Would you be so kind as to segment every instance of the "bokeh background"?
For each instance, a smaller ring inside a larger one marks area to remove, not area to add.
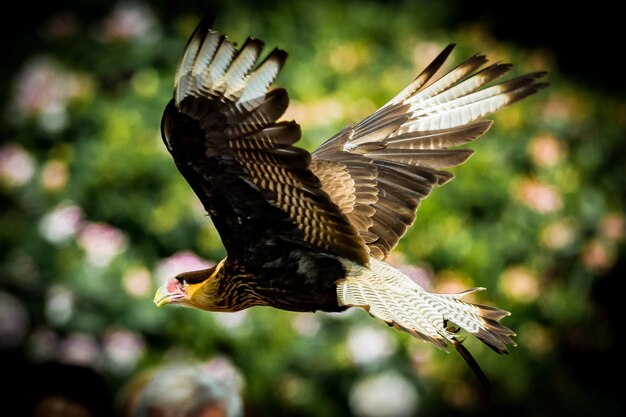
[[[0,74],[0,358],[7,399],[30,398],[30,402],[16,402],[25,414],[36,398],[62,388],[99,411],[91,415],[123,415],[133,389],[150,371],[168,364],[195,363],[242,396],[246,416],[327,416],[570,415],[616,416],[625,409],[619,385],[608,378],[623,366],[622,296],[618,289],[624,264],[626,169],[626,85],[613,58],[612,15],[600,2],[583,10],[544,12],[525,7],[503,10],[498,2],[360,1],[275,2],[65,1],[39,5],[16,4],[13,13],[3,13],[3,62]],[[337,314],[300,314],[257,308],[231,315],[170,308],[156,310],[151,299],[156,287],[174,274],[218,261],[225,255],[218,235],[164,148],[159,131],[161,113],[172,92],[174,71],[189,35],[206,10],[219,16],[214,27],[241,44],[251,34],[291,54],[276,84],[287,88],[292,101],[286,119],[295,119],[304,127],[302,146],[310,150],[349,123],[358,122],[399,91],[449,42],[458,43],[450,61],[457,63],[479,51],[494,60],[515,63],[513,74],[548,69],[550,88],[493,116],[494,128],[473,146],[478,152],[454,173],[458,177],[421,204],[417,220],[389,261],[433,291],[449,292],[474,286],[488,287],[478,300],[513,312],[504,323],[517,331],[518,347],[501,357],[469,337],[466,343],[493,383],[492,391],[484,391],[461,359],[391,329],[360,312]],[[41,378],[41,365],[52,362],[92,372],[99,381],[62,370],[60,378]],[[593,32],[586,23],[600,20],[605,31]]]

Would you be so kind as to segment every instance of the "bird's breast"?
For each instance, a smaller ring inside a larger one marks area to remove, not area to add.
[[[238,274],[240,281],[239,285],[255,295],[258,304],[291,311],[343,311],[343,307],[339,306],[337,299],[337,282],[346,278],[346,271],[343,261],[335,256],[301,250],[293,250],[280,256],[257,265],[247,266],[245,274]]]

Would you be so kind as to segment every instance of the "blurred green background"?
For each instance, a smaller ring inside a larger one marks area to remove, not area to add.
[[[94,369],[106,380],[106,395],[118,412],[129,384],[154,366],[193,360],[201,362],[242,393],[247,416],[325,416],[618,415],[624,408],[617,385],[606,378],[623,364],[620,299],[616,284],[624,263],[626,167],[626,105],[624,83],[603,53],[611,49],[603,41],[576,30],[550,37],[548,32],[558,17],[525,10],[500,14],[491,1],[478,10],[465,2],[332,2],[243,2],[101,1],[57,1],[32,9],[23,4],[3,19],[17,22],[17,29],[6,30],[2,71],[0,135],[0,364],[16,395],[30,388],[29,371],[35,364],[53,360]],[[170,308],[156,310],[151,300],[156,287],[174,274],[220,260],[225,255],[218,235],[160,140],[160,116],[172,92],[174,71],[188,37],[205,10],[218,15],[215,28],[241,44],[250,34],[291,54],[276,84],[288,88],[292,102],[286,118],[297,120],[303,128],[302,146],[311,150],[347,124],[359,121],[407,85],[447,43],[458,43],[449,66],[479,52],[515,64],[513,74],[548,69],[550,88],[493,116],[495,124],[488,134],[473,145],[477,152],[466,164],[453,170],[458,177],[421,204],[416,222],[389,260],[430,289],[445,292],[485,285],[479,300],[513,312],[504,322],[518,333],[518,347],[501,357],[469,337],[467,343],[495,387],[484,392],[458,355],[445,353],[356,312],[340,314],[299,314],[259,308],[231,315]]]

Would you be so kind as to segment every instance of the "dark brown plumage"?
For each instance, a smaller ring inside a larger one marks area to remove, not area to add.
[[[415,219],[417,207],[434,187],[445,184],[454,176],[444,169],[462,164],[474,151],[457,147],[485,134],[492,122],[479,119],[546,86],[535,81],[545,73],[534,73],[482,88],[511,68],[510,64],[495,64],[479,70],[487,61],[484,56],[475,55],[439,79],[433,78],[454,47],[450,45],[406,88],[372,115],[352,127],[347,127],[311,153],[294,146],[301,133],[298,123],[279,120],[289,104],[285,89],[267,90],[286,60],[286,53],[276,48],[256,67],[264,43],[250,37],[238,51],[229,39],[210,29],[211,19],[203,19],[189,41],[176,76],[174,95],[163,113],[162,137],[178,168],[202,202],[222,238],[228,257],[211,269],[181,274],[161,288],[154,299],[157,305],[173,303],[214,311],[236,311],[259,304],[294,311],[339,311],[352,306],[360,307],[388,323],[443,348],[452,343],[476,372],[479,368],[448,326],[448,321],[468,330],[499,353],[505,352],[514,333],[498,322],[509,313],[499,309],[465,303],[459,299],[473,290],[450,295],[428,293],[400,272],[383,262]]]

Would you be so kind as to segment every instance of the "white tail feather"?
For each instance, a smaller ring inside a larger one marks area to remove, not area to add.
[[[404,274],[384,262],[371,258],[370,269],[351,263],[347,279],[338,284],[338,300],[340,305],[361,307],[374,316],[417,337],[430,342],[443,349],[451,342],[455,342],[455,331],[451,331],[447,325],[453,324],[474,335],[500,353],[506,352],[506,345],[515,345],[510,338],[515,333],[497,322],[509,314],[505,311],[490,307],[481,306],[461,301],[462,297],[485,288],[475,288],[456,294],[435,294],[428,292]]]

